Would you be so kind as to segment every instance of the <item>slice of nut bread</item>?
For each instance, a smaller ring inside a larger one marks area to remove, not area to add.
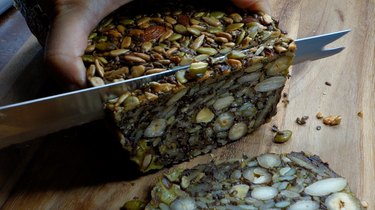
[[[364,209],[360,202],[350,190],[347,181],[329,168],[318,156],[293,152],[288,154],[265,154],[252,158],[245,157],[239,160],[226,161],[218,164],[212,163],[204,164],[185,170],[174,170],[167,173],[156,183],[151,192],[151,199],[145,209],[169,209],[173,210],[182,209],[215,209],[219,210],[236,209],[286,209],[291,210],[312,209],[324,209],[333,210],[346,209],[357,210]],[[136,203],[130,201],[124,206],[129,206]]]

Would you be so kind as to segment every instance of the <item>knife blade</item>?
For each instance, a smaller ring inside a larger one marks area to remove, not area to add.
[[[180,66],[155,74],[143,76],[116,83],[109,84],[102,86],[89,88],[37,99],[4,106],[0,107],[0,148],[32,139],[75,126],[81,125],[99,119],[104,118],[105,114],[104,107],[104,102],[114,95],[118,95],[126,91],[133,90],[152,81],[156,81],[168,76],[175,74],[175,72],[188,69],[190,65]],[[342,31],[299,39],[296,40],[297,50],[293,65],[308,60],[314,60],[330,56],[338,53],[342,51],[344,47],[323,50],[324,46],[338,39],[348,33],[351,30]],[[226,55],[214,58],[215,59],[226,59]]]

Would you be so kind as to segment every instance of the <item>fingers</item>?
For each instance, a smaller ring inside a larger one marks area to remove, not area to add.
[[[253,11],[262,11],[269,14],[271,11],[270,6],[268,0],[232,0],[234,4],[240,8],[245,9],[247,9]]]
[[[94,27],[108,14],[121,5],[127,3],[129,1],[117,1],[117,5],[110,0],[88,0],[84,1],[78,0],[65,0],[63,4],[56,5],[57,13],[50,30],[47,38],[45,56],[46,60],[49,65],[52,72],[64,85],[69,85],[71,89],[78,89],[86,86],[86,69],[81,58],[87,46],[87,38]]]

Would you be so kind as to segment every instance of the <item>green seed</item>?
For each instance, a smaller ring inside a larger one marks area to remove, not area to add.
[[[187,31],[186,27],[180,24],[176,24],[178,25],[175,25],[174,30],[179,33],[182,34],[186,34],[187,32]]]
[[[113,18],[109,18],[105,20],[104,19],[104,23],[103,21],[101,25],[103,27],[105,27],[111,24],[113,20]]]
[[[196,61],[202,61],[207,60],[210,56],[206,54],[201,54],[197,56],[193,59]]]
[[[192,25],[198,25],[202,22],[196,19],[192,18],[191,18],[190,21]]]
[[[89,63],[93,63],[95,60],[94,56],[90,55],[83,55],[82,58],[83,61]]]
[[[234,22],[238,23],[242,21],[242,16],[237,13],[234,13],[229,16],[233,19]]]
[[[131,25],[134,24],[135,21],[131,19],[123,19],[125,20],[121,20],[120,23],[125,26],[127,25]]]
[[[203,17],[202,19],[207,23],[213,26],[220,26],[221,24],[221,23],[217,18],[213,17]]]
[[[151,50],[152,46],[152,43],[150,42],[144,42],[142,45],[142,49],[146,52],[149,52],[147,51]]]
[[[118,49],[110,51],[110,55],[113,56],[118,56],[124,54],[130,50],[127,49]]]
[[[221,27],[209,27],[207,30],[207,32],[215,34],[216,33],[222,32],[223,30],[223,28]]]
[[[258,33],[259,27],[257,24],[258,23],[252,22],[249,24],[251,25],[248,24],[249,27],[250,25],[249,29],[248,28],[249,37],[253,39],[255,38]],[[255,24],[252,24],[253,23]]]
[[[228,53],[233,49],[229,47],[225,47],[223,48],[218,52],[221,54],[226,54]]]
[[[175,33],[171,35],[168,39],[170,41],[174,41],[178,40],[182,38],[182,35],[177,33]]]
[[[125,110],[132,110],[134,109],[140,105],[140,103],[139,99],[135,96],[131,96],[127,98],[124,102],[124,106]]]
[[[89,36],[89,40],[91,40],[97,36],[97,33],[91,33]]]
[[[263,31],[262,38],[263,41],[267,40],[269,37],[270,39],[270,37],[272,34],[272,32],[268,31]]]
[[[218,53],[218,51],[216,49],[208,47],[199,47],[197,50],[198,53],[210,55],[212,56]]]
[[[145,208],[146,204],[145,202],[137,199],[133,200],[131,200],[125,203],[123,207],[126,210],[141,210]]]
[[[189,27],[187,27],[187,31],[190,32],[190,33],[195,35],[198,36],[200,35],[201,31],[195,28]]]
[[[274,140],[273,142],[276,143],[284,143],[288,141],[291,137],[292,135],[292,131],[288,130],[283,130],[285,131],[280,131],[275,135]]]
[[[236,40],[236,44],[240,44],[243,40],[246,34],[246,33],[243,29],[241,33],[237,38]]]
[[[205,15],[205,12],[197,12],[199,13],[195,13],[194,16],[196,18],[197,18],[201,17]]]
[[[229,32],[240,29],[241,28],[244,26],[244,23],[236,23],[229,25],[228,27],[227,25],[226,32]]]
[[[103,57],[98,57],[98,60],[103,64],[108,64],[108,61]]]
[[[226,14],[223,12],[217,11],[215,11],[211,13],[210,16],[213,17],[220,19],[221,18]]]
[[[241,59],[246,57],[246,54],[245,54],[240,51],[232,51],[229,55],[228,53],[228,58],[233,59]]]
[[[180,61],[179,65],[187,65],[192,63],[194,61],[192,60],[194,59],[183,56],[179,56],[182,57],[181,62]]]
[[[208,65],[208,63],[202,62],[195,62],[197,63],[192,63],[189,69],[189,73],[193,74],[191,75],[196,75],[205,73],[207,69]]]
[[[262,68],[263,66],[263,64],[261,63],[256,63],[252,65],[251,65],[244,70],[245,72],[249,73],[254,72]]]
[[[98,42],[104,42],[108,40],[108,37],[106,36],[99,36],[97,37],[96,37]]]
[[[197,37],[193,42],[190,47],[194,50],[197,50],[202,45],[205,38],[205,37],[206,36],[202,35],[198,37]]]
[[[116,47],[113,43],[105,42],[100,42],[96,44],[96,49],[103,50],[101,51],[110,50],[115,50],[116,48]]]
[[[191,27],[200,31],[206,31],[206,27],[205,26],[197,25],[192,25]]]

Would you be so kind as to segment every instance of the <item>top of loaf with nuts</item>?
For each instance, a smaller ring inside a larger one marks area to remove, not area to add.
[[[226,2],[227,7],[217,8],[209,8],[204,5],[196,6],[193,1],[186,1],[192,4],[178,4],[174,7],[175,3],[164,2],[160,9],[132,14],[134,10],[131,5],[111,15],[105,19],[93,30],[88,39],[88,45],[85,54],[82,58],[87,67],[87,76],[91,84],[95,86],[161,72],[174,67],[194,63],[186,73],[179,73],[168,79],[168,83],[177,84],[183,84],[189,81],[201,80],[210,77],[214,74],[227,74],[232,70],[240,70],[245,66],[266,61],[271,61],[275,54],[284,54],[291,52],[290,56],[286,58],[280,63],[290,66],[295,46],[291,39],[286,37],[278,27],[278,22],[273,19],[269,15],[261,13],[251,13],[232,7]],[[227,55],[226,65],[221,65],[221,68],[212,68],[217,61],[215,57]],[[241,63],[241,60],[251,63]],[[287,74],[286,70],[280,73]]]

